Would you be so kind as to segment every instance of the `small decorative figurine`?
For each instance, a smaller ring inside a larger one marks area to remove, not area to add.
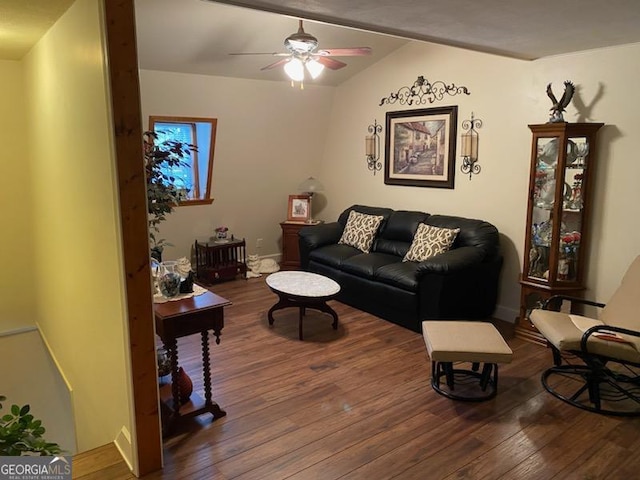
[[[569,105],[573,96],[575,89],[574,84],[569,81],[565,81],[564,84],[565,88],[560,101],[557,100],[551,89],[551,83],[547,84],[546,92],[553,104],[550,110],[552,112],[548,123],[556,123],[565,122],[562,114],[565,110],[565,107]]]
[[[189,272],[184,280],[180,283],[179,292],[182,293],[193,293],[194,277],[194,273],[193,271],[189,271]]]

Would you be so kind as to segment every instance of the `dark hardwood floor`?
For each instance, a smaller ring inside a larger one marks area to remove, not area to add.
[[[266,286],[263,278],[222,283],[210,289],[234,302],[226,311],[220,346],[211,341],[213,396],[228,415],[212,423],[207,414],[164,443],[164,469],[144,479],[429,479],[640,479],[640,421],[601,416],[571,407],[549,395],[540,384],[540,373],[552,363],[548,349],[513,338],[507,340],[514,352],[513,362],[500,366],[499,392],[495,399],[478,404],[452,401],[436,394],[430,387],[430,365],[421,335],[337,302],[330,302],[341,318],[337,332],[331,328],[331,317],[309,310],[304,323],[304,341],[298,341],[297,312],[293,309],[276,312],[274,326],[270,328],[265,314],[277,298]],[[73,462],[74,479],[134,479],[112,445],[78,455]],[[199,335],[179,341],[180,361],[192,378],[197,392],[202,390]],[[500,328],[508,338],[510,329]]]

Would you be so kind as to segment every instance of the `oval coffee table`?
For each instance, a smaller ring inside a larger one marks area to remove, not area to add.
[[[274,321],[273,315],[274,311],[290,307],[299,307],[299,339],[303,341],[303,331],[302,326],[305,309],[309,308],[330,314],[334,320],[332,326],[335,331],[338,326],[338,317],[336,313],[326,302],[336,296],[340,290],[339,284],[327,277],[314,273],[299,271],[282,271],[271,274],[266,278],[266,282],[270,289],[279,296],[279,300],[268,312],[269,325],[273,325]]]

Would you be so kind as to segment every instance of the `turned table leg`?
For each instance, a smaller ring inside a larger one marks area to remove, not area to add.
[[[211,380],[210,363],[209,349],[208,338],[208,330],[201,331],[202,343],[202,350],[203,372],[204,389],[205,397],[205,406],[212,406]]]
[[[172,408],[172,410],[167,427],[169,430],[172,424],[180,415],[179,411],[180,409],[180,394],[178,366],[177,338],[172,338],[164,345],[169,354],[171,373]]]

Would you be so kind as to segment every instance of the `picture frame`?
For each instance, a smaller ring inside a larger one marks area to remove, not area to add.
[[[385,184],[396,185],[454,189],[457,122],[457,106],[448,106],[425,109],[386,112],[385,159]]]
[[[287,221],[306,222],[311,218],[310,197],[309,195],[302,194],[300,195],[289,195]]]

